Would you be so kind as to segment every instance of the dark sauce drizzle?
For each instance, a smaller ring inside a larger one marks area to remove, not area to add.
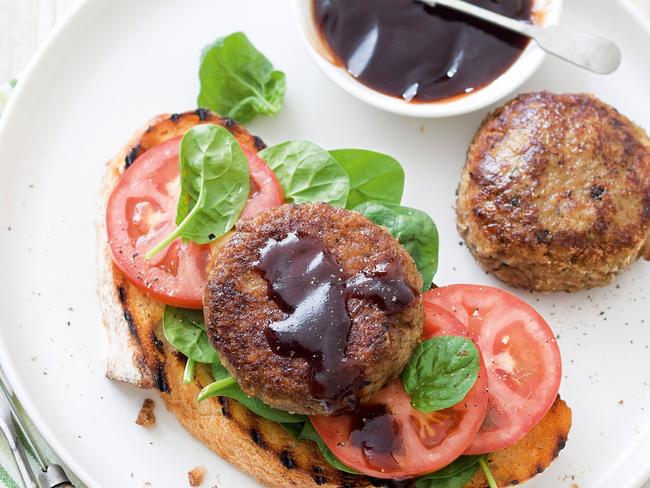
[[[272,350],[280,356],[304,358],[310,366],[310,395],[321,402],[326,409],[331,410],[331,403],[349,399],[350,408],[354,408],[357,403],[357,394],[363,383],[360,366],[345,356],[351,322],[347,299],[353,298],[370,300],[387,313],[395,313],[409,306],[417,298],[417,293],[405,282],[398,262],[381,263],[370,275],[360,274],[349,280],[344,279],[343,269],[319,238],[291,233],[280,242],[272,238],[260,252],[260,259],[256,266],[268,284],[270,297],[288,316],[283,320],[271,323],[265,329],[265,335]]]
[[[404,448],[399,425],[383,403],[374,405],[363,405],[352,415],[352,423],[349,441],[353,446],[361,448],[366,462],[372,469],[399,469],[399,464],[393,455],[403,453]]]
[[[383,93],[415,102],[434,101],[465,94],[485,86],[497,78],[511,66],[529,42],[525,37],[441,6],[431,7],[414,0],[313,0],[315,21],[325,42],[338,62],[345,67],[352,76],[368,86]],[[533,0],[468,0],[472,3],[506,16],[522,20],[530,20]]]

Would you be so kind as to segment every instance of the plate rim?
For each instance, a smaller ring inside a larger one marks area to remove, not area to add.
[[[40,410],[33,401],[10,359],[7,346],[0,329],[0,365],[13,391],[24,411],[42,437],[53,451],[57,455],[72,474],[87,486],[103,486],[86,469],[51,430],[40,414]],[[76,0],[75,4],[52,29],[41,46],[36,51],[20,75],[20,79],[10,97],[0,119],[0,146],[2,146],[6,131],[11,121],[15,106],[19,104],[25,90],[25,86],[30,81],[41,62],[47,55],[55,42],[59,39],[64,31],[82,14],[93,6],[105,0]]]
[[[80,481],[89,486],[102,486],[71,453],[49,427],[40,414],[40,410],[33,401],[8,354],[8,349],[0,328],[0,365],[24,410],[35,427],[55,453]],[[13,117],[14,107],[20,104],[26,86],[31,81],[43,58],[47,56],[52,47],[72,23],[87,11],[108,0],[76,0],[72,7],[52,29],[30,60],[20,75],[20,80],[13,92],[0,118],[0,146],[2,146],[6,131]],[[630,0],[616,0],[615,5],[620,8],[650,36],[650,19]],[[650,481],[650,464],[639,468],[634,474],[628,470],[629,486],[640,487],[646,482]],[[624,452],[632,451],[640,446],[644,437],[637,436]],[[645,428],[647,443],[644,450],[650,456],[650,423]],[[629,455],[628,459],[644,459],[637,451],[637,456]],[[617,468],[621,461],[613,463],[607,471]]]

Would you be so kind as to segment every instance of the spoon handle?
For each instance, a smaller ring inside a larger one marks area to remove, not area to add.
[[[489,22],[529,37],[533,37],[530,30],[531,25],[491,11],[477,6],[462,0],[419,0],[423,3],[432,7],[440,5],[462,12],[469,15]]]
[[[600,74],[607,74],[616,70],[621,63],[621,54],[619,48],[612,42],[598,36],[579,32],[555,26],[538,26],[504,16],[461,0],[419,0],[423,3],[433,7],[439,4],[489,22],[534,39],[540,47],[547,52],[588,70]]]
[[[590,71],[600,74],[609,74],[617,69],[621,61],[621,53],[618,47],[610,41],[601,37],[555,26],[531,26],[531,36],[543,50]]]

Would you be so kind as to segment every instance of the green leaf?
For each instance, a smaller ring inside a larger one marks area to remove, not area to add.
[[[241,123],[246,123],[259,114],[272,116],[277,114],[283,106],[285,90],[285,76],[283,72],[275,70],[269,60],[255,48],[244,33],[237,32],[218,39],[213,43],[205,47],[202,54],[199,75],[201,87],[198,102],[198,106],[208,108],[222,115],[230,117]]]
[[[402,373],[401,378],[404,388],[411,398],[411,403],[414,408],[426,413],[440,410],[451,407],[463,400],[478,378],[479,366],[479,356],[478,349],[471,340],[463,337],[449,336],[442,336],[433,338],[422,342],[418,345]]]
[[[209,341],[204,326],[202,313],[200,311],[178,308],[167,306],[164,311],[163,320],[163,332],[168,342],[175,348],[190,359],[197,362],[204,363],[212,363],[218,359],[217,353]]]
[[[417,479],[415,484],[416,488],[461,488],[474,477],[478,469],[481,456],[461,456],[451,464],[441,470],[422,476]]]
[[[262,417],[275,422],[282,423],[299,423],[304,422],[308,418],[303,415],[292,414],[281,410],[270,407],[255,397],[250,397],[245,394],[232,376],[227,376],[212,383],[203,388],[199,395],[198,400],[200,402],[208,398],[216,396],[222,396],[231,398],[237,401],[250,410]]]
[[[223,366],[218,356],[212,364],[212,373],[214,381],[217,381],[226,378],[230,376],[230,374],[227,369]]]
[[[314,428],[310,421],[307,421],[304,426],[298,437],[304,439],[312,441],[316,443],[326,461],[335,468],[342,471],[353,474],[359,474],[357,471],[345,465],[334,455]]]
[[[372,151],[359,149],[338,149],[329,152],[335,158],[348,175],[350,180],[350,189],[347,199],[346,208],[351,209],[367,201],[379,201],[400,204],[404,186],[404,172],[398,161],[387,155]]]
[[[186,365],[184,370],[183,381],[185,384],[189,384],[193,382],[195,374],[196,361],[190,358],[187,358]]]
[[[326,151],[313,143],[302,141],[300,142],[287,142],[267,148],[260,152],[259,156],[267,162],[278,178],[283,190],[286,201],[290,203],[317,202],[325,202],[337,207],[345,207],[350,185],[349,177],[338,162]]]
[[[489,468],[486,454],[480,458],[479,462],[481,469],[482,469],[488,483],[489,488],[498,488],[498,484],[496,482]]]
[[[393,204],[372,201],[363,203],[353,209],[364,215],[376,224],[386,227],[410,254],[414,261],[422,277],[423,283],[423,291],[429,290],[438,265],[438,252],[439,242],[437,229],[431,218],[424,212],[414,209]]]
[[[304,427],[304,423],[281,423],[280,425],[292,435],[293,437],[298,438]]]
[[[448,478],[453,476],[473,466],[477,466],[482,455],[462,455],[450,464],[439,470],[422,476],[421,478],[429,478],[433,479]]]
[[[177,228],[161,242],[145,255],[149,259],[177,238],[182,237],[200,244],[205,244],[223,235],[233,227],[245,205],[249,194],[249,168],[247,159],[237,141],[227,129],[214,124],[204,124],[193,127],[185,134],[180,144],[179,161],[181,191],[178,204],[176,220]]]

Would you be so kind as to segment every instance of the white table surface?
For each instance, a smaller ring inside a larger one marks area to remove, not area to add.
[[[51,29],[78,0],[0,0],[0,83],[8,79],[17,77],[35,51],[46,38]],[[650,19],[650,0],[630,0],[644,14]],[[643,488],[650,488],[650,481],[645,484]],[[612,1],[610,0],[594,0],[594,5],[601,1]]]

